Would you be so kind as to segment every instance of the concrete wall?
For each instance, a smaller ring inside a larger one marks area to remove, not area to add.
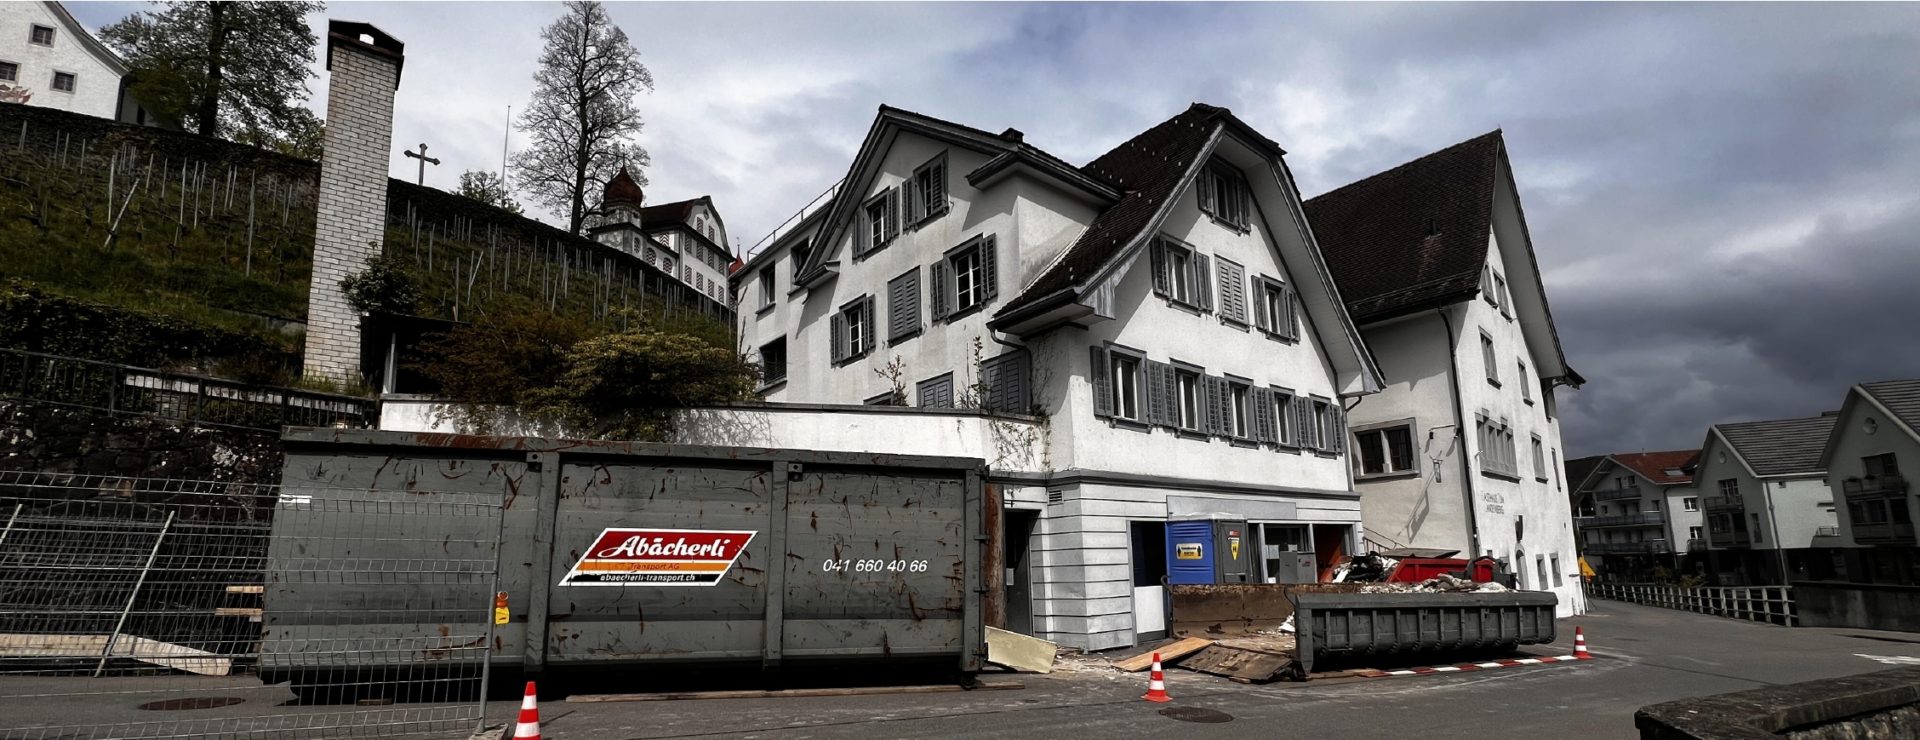
[[[360,315],[338,288],[341,280],[364,269],[369,259],[380,254],[386,219],[387,165],[391,143],[394,96],[399,77],[398,59],[328,38],[332,52],[321,170],[303,374],[343,381],[361,376]]]
[[[65,23],[46,2],[0,2],[0,60],[19,64],[18,80],[1,84],[25,88],[31,92],[29,104],[114,119],[121,96],[121,68],[115,63],[110,63],[78,35],[86,31]],[[54,28],[54,41],[50,47],[30,43],[30,29],[33,24]],[[76,83],[73,92],[56,91],[51,87],[55,71],[76,74]]]

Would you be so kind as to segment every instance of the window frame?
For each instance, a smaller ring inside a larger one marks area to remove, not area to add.
[[[1414,438],[1415,418],[1407,418],[1367,424],[1349,429],[1353,447],[1349,456],[1356,480],[1371,480],[1413,477],[1420,474],[1419,457],[1414,450]],[[1407,437],[1407,465],[1403,468],[1395,465],[1389,433],[1403,430]],[[1380,458],[1382,471],[1373,473],[1365,472],[1367,448],[1371,445]]]
[[[1499,378],[1497,352],[1493,338],[1490,333],[1483,329],[1480,332],[1483,360],[1486,370],[1486,379],[1489,384],[1497,388],[1503,387]]]
[[[786,383],[789,377],[790,362],[788,354],[787,336],[783,334],[771,340],[760,345],[759,350],[762,365],[761,382],[758,390],[762,391],[780,386]],[[779,374],[778,378],[769,376],[770,364],[767,359],[767,349],[775,344],[779,344]]]
[[[51,47],[55,46],[57,36],[55,27],[32,23],[29,27],[29,45]],[[37,38],[43,30],[47,40],[41,41]]]

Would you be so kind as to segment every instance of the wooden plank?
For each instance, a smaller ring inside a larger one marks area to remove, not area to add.
[[[1212,639],[1189,637],[1164,646],[1152,651],[1114,662],[1113,667],[1126,672],[1138,672],[1150,669],[1154,652],[1158,652],[1161,656],[1163,664],[1175,661],[1202,650],[1215,643]]]
[[[773,690],[741,690],[628,694],[594,694],[569,696],[566,701],[570,703],[595,703],[754,698],[785,698],[944,693],[983,690],[1024,690],[1024,684],[1017,682],[980,682],[970,687],[956,684]]]

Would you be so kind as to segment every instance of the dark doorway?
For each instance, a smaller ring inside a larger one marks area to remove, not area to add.
[[[1029,635],[1033,633],[1031,541],[1038,517],[1038,511],[1006,510],[1004,516],[1005,604],[1007,627],[1010,631]]]

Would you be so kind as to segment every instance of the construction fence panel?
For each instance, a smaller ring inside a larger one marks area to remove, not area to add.
[[[225,482],[0,472],[0,708],[0,740],[72,740],[101,738],[466,737],[480,727],[491,654],[500,516],[497,497],[427,491],[330,491]],[[398,556],[402,540],[439,542],[432,560]],[[297,610],[271,611],[274,593],[298,590]],[[382,524],[402,518],[426,525],[401,534]]]
[[[1798,621],[1791,586],[1715,586],[1685,587],[1661,584],[1641,584],[1595,581],[1588,584],[1588,595],[1592,597],[1784,626],[1797,626]]]

